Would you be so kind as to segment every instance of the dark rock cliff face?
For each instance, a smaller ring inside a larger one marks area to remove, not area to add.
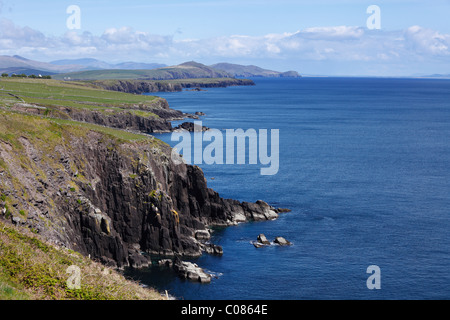
[[[69,118],[76,121],[81,121],[100,125],[120,129],[125,129],[133,131],[138,131],[144,133],[170,132],[172,128],[171,122],[163,118],[147,118],[126,111],[113,114],[107,114],[97,111],[82,112],[72,109],[66,109],[65,113],[69,115]],[[182,113],[178,114],[173,114],[174,118],[177,115],[181,117]]]
[[[179,92],[186,88],[215,88],[232,86],[255,85],[255,84],[252,80],[244,79],[228,79],[224,78],[219,80],[209,82],[199,81],[192,79],[184,81],[179,81],[176,83],[161,82],[152,80],[119,80],[114,82],[97,80],[92,83],[100,88],[108,90],[130,93],[137,94],[160,92]]]
[[[182,164],[176,165],[171,159],[171,148],[155,139],[147,142],[124,143],[92,131],[84,137],[63,138],[53,151],[50,157],[55,163],[44,161],[45,156],[42,152],[42,146],[38,148],[26,139],[22,140],[28,158],[45,174],[45,179],[31,175],[13,160],[12,149],[0,142],[0,155],[7,165],[12,176],[27,184],[27,192],[31,201],[28,205],[33,208],[26,219],[22,217],[15,221],[32,228],[55,242],[97,259],[106,264],[121,267],[128,266],[141,267],[149,263],[142,253],[146,253],[172,257],[198,256],[206,252],[219,254],[221,249],[203,245],[202,240],[208,239],[209,227],[214,225],[227,226],[247,221],[275,219],[279,211],[262,201],[249,203],[221,198],[218,193],[208,188],[203,172],[199,167]],[[6,195],[11,198],[21,198],[20,194],[9,190]],[[11,215],[10,219],[18,218]]]
[[[177,92],[182,91],[183,87],[179,84],[174,84],[154,81],[134,80],[121,80],[111,83],[112,82],[95,81],[94,84],[104,89],[109,90],[130,93],[139,94],[157,92]]]

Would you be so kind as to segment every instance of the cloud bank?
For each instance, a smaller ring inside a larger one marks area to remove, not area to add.
[[[314,27],[290,33],[269,34],[258,36],[236,35],[224,36],[206,39],[176,39],[172,36],[157,35],[127,27],[106,29],[101,35],[95,35],[89,32],[69,31],[58,37],[47,36],[37,30],[15,25],[11,20],[1,19],[0,24],[0,54],[7,55],[16,54],[31,58],[49,61],[53,59],[91,57],[109,60],[137,60],[145,62],[171,61],[178,62],[193,60],[209,62],[234,61],[266,61],[289,63],[300,67],[311,62],[316,65],[321,62],[340,64],[348,66],[353,63],[358,68],[365,63],[389,66],[399,65],[414,72],[414,67],[419,64],[438,65],[449,68],[445,71],[450,73],[450,34],[445,34],[418,26],[412,26],[405,30],[393,31],[375,30],[354,26]],[[422,70],[417,67],[417,73]]]

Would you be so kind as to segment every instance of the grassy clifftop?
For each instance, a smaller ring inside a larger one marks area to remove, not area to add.
[[[60,106],[90,109],[99,109],[130,108],[133,106],[151,105],[160,98],[153,96],[135,95],[118,92],[114,92],[106,90],[102,90],[87,83],[73,82],[65,82],[56,80],[30,79],[18,79],[11,78],[0,80],[0,104],[8,102],[19,102],[32,103],[45,106]]]

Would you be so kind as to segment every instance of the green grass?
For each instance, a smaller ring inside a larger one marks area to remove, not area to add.
[[[74,106],[81,107],[81,103],[87,107],[97,108],[112,107],[127,107],[132,104],[151,104],[157,97],[145,95],[136,95],[119,92],[103,90],[93,87],[88,83],[83,83],[66,82],[54,80],[28,79],[0,79],[0,100],[4,99],[15,100],[7,93],[12,93],[27,101],[28,98],[31,103],[32,99],[46,99],[48,103],[64,105],[72,103]],[[40,100],[44,104],[46,101]]]
[[[153,118],[158,119],[161,118],[157,115],[151,112],[140,110],[129,110],[130,113],[143,117],[148,118]]]
[[[56,116],[57,110],[49,111],[53,108],[62,107],[93,110],[112,113],[127,112],[142,117],[158,119],[158,115],[149,111],[125,108],[131,104],[151,104],[156,98],[151,96],[138,95],[95,89],[85,86],[53,80],[18,79],[0,80],[0,105],[7,106],[12,97],[9,93],[19,96],[27,103],[50,108],[43,115]],[[79,133],[85,133],[85,129],[97,131],[125,141],[142,141],[154,139],[148,135],[133,133],[123,130],[88,123],[56,118],[52,118],[51,122],[39,120],[36,116],[20,117],[10,114],[3,113],[9,120],[0,121],[0,139],[8,141],[13,145],[19,145],[15,137],[27,133],[32,136],[39,137],[52,141],[56,132],[60,138],[63,131],[54,124],[84,129]],[[24,123],[24,119],[28,119],[29,123]],[[13,103],[18,103],[17,98]]]
[[[138,283],[125,279],[122,275],[71,250],[55,247],[47,243],[38,236],[26,229],[20,229],[0,221],[0,300],[158,300],[162,299],[159,293],[151,289],[141,287]],[[70,287],[68,269],[71,265],[80,268],[81,284],[79,288]]]
[[[25,291],[25,289],[19,284],[13,282],[3,271],[0,267],[0,300],[31,300],[31,295]]]
[[[45,157],[45,161],[54,161],[46,155],[52,155],[57,145],[64,145],[65,141],[69,141],[73,138],[85,139],[89,131],[94,131],[105,135],[111,138],[119,144],[125,143],[136,142],[143,143],[153,147],[157,147],[165,143],[149,135],[134,133],[118,129],[87,123],[68,120],[48,118],[0,110],[0,140],[9,143],[17,152],[17,163],[21,163],[22,166],[31,172],[39,173],[42,177],[43,173],[37,171],[35,164],[26,157],[22,143],[18,140],[22,137],[28,139],[35,147],[41,149]],[[0,160],[0,168],[6,167],[4,163]]]
[[[71,120],[57,119],[51,119],[51,121],[60,125],[63,125],[71,127],[76,127],[83,128],[99,132],[106,134],[123,141],[146,141],[146,140],[150,141],[154,139],[154,138],[148,135],[134,133],[118,129],[111,128],[84,122],[79,122]]]
[[[22,144],[17,140],[21,137],[26,137],[31,139],[44,141],[48,143],[55,142],[60,142],[62,131],[57,124],[36,116],[19,114],[0,110],[0,139],[11,144],[16,150],[21,151],[23,148]]]
[[[104,111],[102,110],[108,110],[121,111],[122,109],[115,107],[107,107],[102,105],[96,104],[91,104],[76,102],[69,100],[57,100],[53,99],[35,98],[25,97],[23,98],[26,103],[33,104],[46,107],[64,107],[84,109]]]

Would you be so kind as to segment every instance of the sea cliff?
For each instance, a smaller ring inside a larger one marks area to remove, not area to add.
[[[201,168],[173,161],[171,147],[149,134],[155,132],[169,132],[173,130],[171,120],[194,116],[171,109],[166,100],[155,97],[100,90],[82,83],[73,83],[50,80],[2,80],[0,99],[0,218],[7,223],[30,230],[56,246],[71,249],[106,265],[119,268],[149,266],[151,256],[167,257],[178,261],[187,257],[197,257],[203,254],[225,254],[221,247],[209,242],[213,226],[230,226],[243,222],[275,219],[283,209],[277,209],[262,201],[251,203],[222,198],[217,192],[209,188]],[[183,267],[182,263],[177,263],[177,267]]]
[[[161,92],[178,92],[188,88],[222,88],[232,86],[250,86],[255,84],[252,80],[246,79],[224,78],[209,78],[207,79],[193,79],[171,80],[153,81],[155,80],[102,80],[90,81],[91,84],[99,88],[115,91],[137,94]]]
[[[156,254],[164,256],[196,257],[206,251],[202,241],[208,238],[209,227],[217,225],[226,226],[245,221],[275,219],[278,211],[264,202],[249,203],[221,198],[218,193],[207,187],[206,180],[200,167],[182,164],[176,165],[171,159],[171,147],[154,138],[121,138],[121,132],[106,134],[93,129],[89,130],[69,124],[58,124],[49,119],[3,111],[0,115],[1,132],[6,133],[0,136],[1,182],[0,191],[3,199],[0,204],[3,219],[9,220],[14,224],[30,228],[53,242],[92,257],[106,264],[119,267],[130,266],[139,267],[148,265],[149,261],[142,253]]]

